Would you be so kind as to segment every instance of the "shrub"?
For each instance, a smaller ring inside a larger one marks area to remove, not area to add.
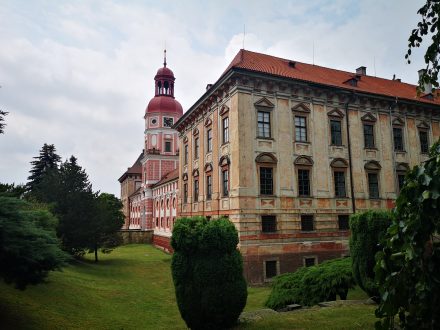
[[[241,254],[237,249],[238,235],[234,225],[228,219],[221,219],[208,222],[205,218],[196,217],[179,219],[175,225],[171,241],[174,252],[172,260],[172,272],[178,307],[182,317],[190,329],[221,329],[231,327],[237,320],[246,303],[247,295],[247,286],[244,278]]]
[[[350,226],[351,232],[350,243],[350,252],[352,259],[352,269],[354,278],[359,287],[367,293],[370,297],[374,297],[378,300],[379,293],[378,286],[374,279],[375,254],[381,250],[380,240],[382,240],[391,221],[392,215],[390,211],[371,211],[355,214],[350,217]]]
[[[266,306],[273,309],[279,309],[294,303],[307,306],[312,306],[322,301],[335,300],[337,295],[342,299],[346,299],[348,290],[354,286],[354,281],[352,275],[350,258],[345,258],[341,259],[335,259],[324,262],[322,264],[310,267],[302,267],[293,273],[285,274],[276,277],[272,285],[272,291],[266,303]]]

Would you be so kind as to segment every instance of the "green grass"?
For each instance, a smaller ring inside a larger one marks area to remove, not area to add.
[[[67,267],[61,272],[51,272],[47,283],[29,287],[24,291],[20,291],[0,281],[0,329],[181,329],[186,329],[185,324],[181,318],[176,304],[170,270],[171,256],[148,245],[128,245],[118,248],[108,255],[100,255],[100,263],[94,264],[91,257]],[[311,329],[323,327],[330,329],[355,329],[359,326],[372,328],[374,321],[374,308],[370,306],[345,306],[343,307],[327,308],[296,313],[284,313],[275,318],[267,319],[238,327],[249,329]],[[248,301],[245,310],[249,311],[264,308],[264,303],[271,291],[268,287],[249,288]],[[353,292],[359,296],[362,292]]]

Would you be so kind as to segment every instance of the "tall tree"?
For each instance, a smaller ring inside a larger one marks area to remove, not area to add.
[[[34,159],[31,163],[32,167],[30,171],[31,174],[28,178],[28,182],[26,185],[27,189],[31,192],[35,189],[37,185],[41,183],[46,176],[51,175],[56,175],[58,170],[59,164],[61,160],[60,156],[56,153],[56,149],[53,144],[49,145],[45,143],[40,151],[39,156],[34,157]]]
[[[92,225],[96,212],[96,205],[95,201],[96,197],[92,190],[92,186],[84,169],[78,165],[77,160],[73,155],[69,160],[61,164],[59,172],[59,183],[56,195],[55,204],[55,210],[59,218],[58,235],[62,240],[64,249],[74,255],[83,255],[89,247],[92,235],[94,234]]]
[[[4,132],[4,127],[6,126],[4,118],[4,117],[9,113],[1,110],[0,111],[0,134],[3,134]]]
[[[428,37],[428,35],[432,35],[431,39],[432,41],[428,47],[424,56],[424,59],[426,66],[425,72],[419,77],[419,89],[424,90],[424,85],[427,83],[435,87],[439,87],[438,80],[438,76],[440,68],[440,22],[439,18],[440,14],[440,0],[427,0],[425,4],[416,12],[421,15],[421,21],[417,24],[417,28],[413,29],[408,40],[408,49],[405,57],[408,63],[411,63],[410,57],[412,52],[412,49],[420,46],[424,38]]]
[[[121,242],[121,238],[118,232],[124,223],[124,216],[122,212],[122,202],[112,194],[102,193],[96,198],[96,214],[91,225],[92,227],[93,235],[90,237],[91,239],[89,250],[93,251],[95,255],[95,262],[98,262],[98,248],[104,253],[110,253],[114,247],[118,246]]]
[[[47,276],[49,271],[59,269],[68,259],[67,255],[60,249],[58,240],[55,233],[56,219],[48,210],[32,204],[20,199],[8,196],[3,192],[0,197],[0,277],[4,279],[6,283],[15,284],[16,288],[21,289],[25,289],[27,285],[42,283]]]

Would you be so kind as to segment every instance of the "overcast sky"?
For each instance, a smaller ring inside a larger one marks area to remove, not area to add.
[[[403,81],[416,84],[417,70],[423,67],[421,51],[415,52],[411,66],[406,64],[404,58],[409,34],[419,20],[417,9],[423,4],[423,0],[363,1],[268,1],[57,1],[0,1],[0,108],[9,112],[5,134],[0,136],[0,183],[25,183],[30,169],[30,162],[44,143],[54,144],[63,160],[73,154],[86,170],[95,189],[119,195],[118,177],[135,161],[143,146],[143,117],[146,106],[154,94],[154,75],[163,62],[163,49],[166,42],[168,62],[176,77],[175,95],[186,111],[205,91],[206,84],[215,82],[243,44],[243,26],[245,25],[245,49],[261,52],[298,61],[351,71],[362,65],[367,67],[367,74],[390,78],[395,74]]]

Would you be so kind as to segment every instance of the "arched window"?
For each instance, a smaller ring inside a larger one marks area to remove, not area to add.
[[[274,177],[277,161],[276,157],[270,153],[262,153],[257,156],[255,160],[257,164],[257,171],[259,178],[259,187],[260,195],[275,195],[274,182],[275,184]]]
[[[376,199],[380,198],[379,174],[381,169],[381,165],[376,161],[368,161],[364,166],[365,170],[366,170],[368,186],[369,194],[369,198],[372,199]]]
[[[311,187],[311,183],[312,171],[313,161],[311,157],[307,156],[298,156],[294,162],[297,176],[298,196],[303,197],[308,197],[312,195],[311,192],[312,191]]]

